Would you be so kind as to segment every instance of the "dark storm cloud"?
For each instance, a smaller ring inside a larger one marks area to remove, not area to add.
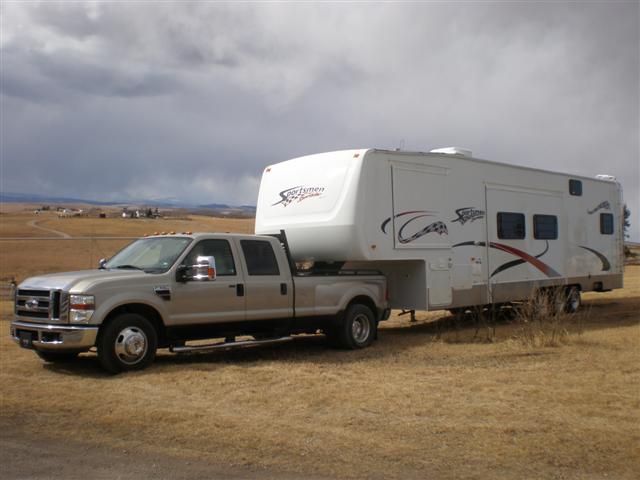
[[[2,5],[2,39],[3,189],[99,198],[174,197],[196,202],[254,203],[261,170],[268,164],[302,154],[362,146],[422,150],[449,145],[469,146],[478,157],[592,176],[598,173],[614,174],[623,182],[626,200],[634,211],[635,238],[640,238],[639,157],[639,47],[637,2],[620,3],[348,4],[290,4],[46,3]]]

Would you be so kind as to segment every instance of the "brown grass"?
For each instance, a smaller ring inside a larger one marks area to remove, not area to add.
[[[125,450],[133,454],[147,452],[164,454],[183,462],[197,459],[227,468],[251,469],[345,478],[636,478],[640,468],[640,266],[627,266],[624,290],[583,296],[591,313],[582,326],[582,334],[571,334],[560,347],[523,346],[517,339],[518,323],[497,323],[491,344],[473,326],[442,312],[420,313],[415,324],[395,315],[381,328],[379,341],[371,348],[356,352],[328,350],[321,338],[304,337],[283,346],[242,351],[181,356],[163,353],[148,371],[111,377],[100,371],[94,353],[82,355],[76,364],[64,366],[45,365],[31,352],[19,349],[4,335],[0,340],[0,429],[62,442],[66,439]],[[57,251],[63,240],[47,268],[66,267],[69,251]],[[0,302],[1,327],[6,333],[11,310],[10,302]],[[13,245],[7,256],[24,255],[20,245]]]
[[[100,237],[121,236],[134,237],[157,232],[170,232],[195,231],[252,233],[254,228],[254,219],[232,219],[190,215],[187,219],[169,219],[77,218],[58,218],[56,212],[43,212],[37,216],[33,214],[33,209],[19,208],[15,204],[10,208],[3,205],[3,213],[0,218],[0,278],[15,277],[19,283],[28,276],[52,272],[95,268],[99,259],[110,256],[132,240],[90,239],[46,240],[41,237],[55,237],[55,235],[28,225],[29,221],[36,220],[38,225],[68,234],[74,237]],[[1,240],[10,237],[26,237],[26,240]]]

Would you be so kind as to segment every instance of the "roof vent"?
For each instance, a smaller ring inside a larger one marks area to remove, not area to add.
[[[446,147],[442,148],[438,148],[430,150],[430,153],[437,153],[453,155],[458,155],[466,157],[472,157],[472,151],[468,149],[457,147]]]
[[[594,177],[597,179],[607,181],[616,181],[616,177],[611,175],[603,174],[599,174]]]

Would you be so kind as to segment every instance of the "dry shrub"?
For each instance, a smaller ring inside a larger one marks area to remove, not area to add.
[[[574,313],[568,313],[565,308],[567,301],[566,290],[562,288],[537,289],[525,300],[514,306],[515,319],[520,328],[516,336],[525,346],[534,347],[557,347],[567,343],[571,333],[581,334],[583,329],[583,322],[588,312],[584,310]]]

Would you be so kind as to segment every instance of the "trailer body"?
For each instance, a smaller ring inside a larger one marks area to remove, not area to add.
[[[501,303],[526,298],[534,289],[564,285],[574,286],[581,291],[604,291],[622,287],[623,268],[622,193],[620,184],[611,178],[590,178],[482,160],[466,154],[430,153],[362,149],[324,153],[297,158],[269,166],[264,171],[260,187],[255,230],[258,235],[286,231],[292,258],[296,261],[334,262],[352,268],[371,268],[384,272],[389,280],[390,303],[393,308],[429,310]]]

